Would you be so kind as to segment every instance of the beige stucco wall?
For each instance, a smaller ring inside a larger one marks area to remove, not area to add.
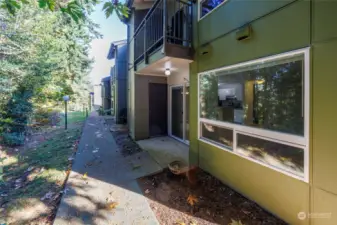
[[[167,82],[167,78],[163,76],[162,77],[158,76],[135,75],[135,96],[134,94],[135,100],[135,108],[134,112],[135,116],[134,127],[134,136],[133,136],[135,140],[139,140],[149,138],[149,83],[162,83],[166,84]]]
[[[172,71],[170,76],[168,76],[167,81],[169,86],[171,85],[175,85],[186,84],[189,80],[189,65],[190,64],[186,63],[186,66],[178,68],[176,71]]]

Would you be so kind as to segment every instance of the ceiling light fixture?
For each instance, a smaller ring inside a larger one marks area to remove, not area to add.
[[[171,75],[171,72],[169,68],[168,67],[165,71],[165,75],[167,76]]]

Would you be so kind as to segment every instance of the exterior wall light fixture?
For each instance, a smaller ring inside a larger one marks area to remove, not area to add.
[[[167,76],[171,75],[171,72],[169,68],[168,67],[165,71],[165,75]]]

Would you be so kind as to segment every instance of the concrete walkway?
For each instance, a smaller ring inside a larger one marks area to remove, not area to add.
[[[140,189],[136,181],[137,178],[160,172],[162,169],[150,156],[147,152],[141,152],[131,156],[123,157],[102,117],[99,117],[96,113],[92,113],[86,122],[80,142],[74,165],[70,174],[60,206],[58,210],[54,225],[61,225],[70,224],[74,225],[83,224],[98,225],[119,224],[132,225],[146,225],[159,224],[150,208],[146,199],[142,194]],[[117,203],[117,207],[108,207],[113,205]],[[82,176],[87,173],[87,178]]]

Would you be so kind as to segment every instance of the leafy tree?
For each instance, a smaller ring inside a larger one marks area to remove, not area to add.
[[[70,95],[72,100],[76,105],[88,101],[89,90],[91,89],[88,77],[93,60],[89,58],[90,43],[92,39],[101,37],[97,30],[98,26],[88,19],[75,22],[70,15],[65,15],[61,12],[51,12],[44,10],[38,10],[30,5],[17,12],[15,17],[10,16],[7,10],[0,10],[0,82],[1,86],[0,97],[0,132],[6,143],[11,144],[22,144],[28,122],[36,111],[49,107],[55,109],[62,107],[62,95]]]
[[[16,15],[20,9],[37,5],[39,8],[48,10],[54,12],[61,12],[70,16],[74,21],[79,22],[80,20],[84,20],[88,17],[86,15],[91,12],[91,7],[96,5],[100,2],[97,0],[72,0],[68,1],[54,0],[0,0],[0,8],[5,9],[12,15]],[[103,10],[107,18],[111,16],[115,12],[119,18],[127,18],[129,14],[129,9],[127,5],[116,0],[110,0],[104,3]]]

